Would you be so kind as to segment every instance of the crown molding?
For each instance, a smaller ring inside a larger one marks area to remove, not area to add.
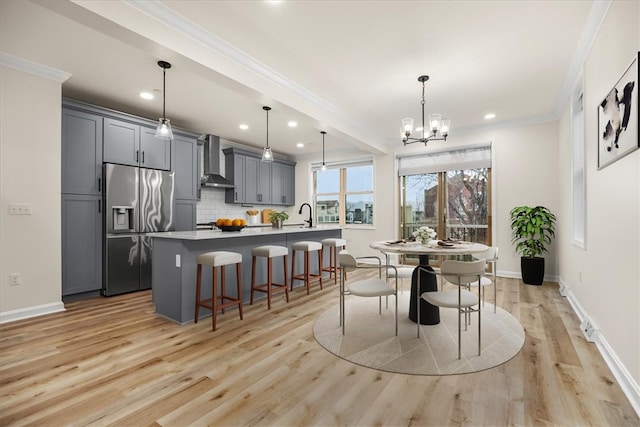
[[[61,84],[65,82],[71,75],[71,74],[58,69],[34,62],[12,55],[0,51],[0,65],[4,66],[28,73],[47,79],[55,81]]]

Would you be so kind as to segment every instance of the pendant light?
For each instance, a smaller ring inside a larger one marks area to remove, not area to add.
[[[156,138],[165,139],[173,139],[173,135],[171,127],[170,120],[166,118],[165,104],[166,98],[166,70],[171,68],[171,64],[165,61],[158,61],[158,65],[163,69],[163,111],[162,116],[159,120],[155,135]]]
[[[266,146],[263,151],[262,158],[261,160],[265,162],[272,162],[273,160],[273,154],[269,145],[268,132],[268,122],[269,112],[272,108],[268,106],[263,106],[263,110],[266,111]]]
[[[423,75],[418,77],[418,81],[422,83],[422,96],[421,100],[422,116],[422,127],[421,136],[417,138],[410,137],[413,131],[414,118],[406,118],[402,119],[402,140],[405,146],[417,142],[422,143],[426,146],[429,141],[446,140],[449,133],[450,125],[450,120],[442,118],[441,114],[430,114],[428,117],[428,126],[425,128],[425,82],[429,80],[429,75]],[[440,136],[437,135],[439,131]]]
[[[322,137],[322,163],[321,170],[324,171],[328,168],[326,168],[325,159],[325,139],[326,131],[321,131]]]

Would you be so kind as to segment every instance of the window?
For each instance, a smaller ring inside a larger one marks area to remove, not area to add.
[[[401,177],[401,237],[406,238],[410,237],[415,230],[422,226],[429,226],[437,232],[439,238],[449,238],[491,244],[489,216],[490,206],[489,202],[490,188],[489,184],[490,168],[474,168],[434,173],[409,175]]]
[[[584,116],[582,80],[581,79],[573,94],[571,106],[571,143],[572,161],[571,165],[572,175],[571,179],[572,203],[572,217],[573,221],[572,234],[573,243],[582,248],[585,248],[586,212],[586,189],[585,166]]]
[[[457,149],[427,153],[416,156],[399,157],[398,169],[400,177],[401,195],[400,217],[401,237],[408,238],[419,226],[428,226],[436,230],[439,238],[451,238],[491,244],[491,185],[491,146],[486,143]]]
[[[336,164],[329,165],[323,172],[318,166],[313,166],[314,198],[316,219],[316,224],[338,224],[342,225],[355,224],[373,225],[373,208],[374,204],[373,191],[373,164],[371,160],[357,162]]]

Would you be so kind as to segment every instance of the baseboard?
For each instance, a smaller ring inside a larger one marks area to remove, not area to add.
[[[52,303],[15,310],[0,313],[0,324],[29,318],[63,311],[65,310],[64,304],[61,302],[55,302],[57,303]]]
[[[581,305],[579,301],[575,296],[566,282],[559,280],[561,295],[565,296],[573,310],[580,320],[581,329],[587,340],[593,342],[613,374],[638,416],[640,416],[640,386],[634,379],[608,343],[598,327]]]
[[[498,270],[496,273],[498,277],[502,277],[518,279],[522,280],[522,275],[520,271],[510,271]],[[543,281],[557,282],[559,281],[557,275],[549,275],[545,274]]]

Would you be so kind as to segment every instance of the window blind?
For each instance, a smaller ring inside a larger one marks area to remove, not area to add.
[[[427,153],[416,155],[398,157],[398,175],[402,176],[441,172],[457,170],[483,168],[487,168],[491,167],[491,145],[488,143],[467,147]]]
[[[343,161],[325,162],[326,169],[338,169],[346,167],[369,166],[373,164],[373,157],[367,157],[365,158],[361,158]],[[312,163],[311,166],[312,171],[320,171],[322,164],[320,163]]]

